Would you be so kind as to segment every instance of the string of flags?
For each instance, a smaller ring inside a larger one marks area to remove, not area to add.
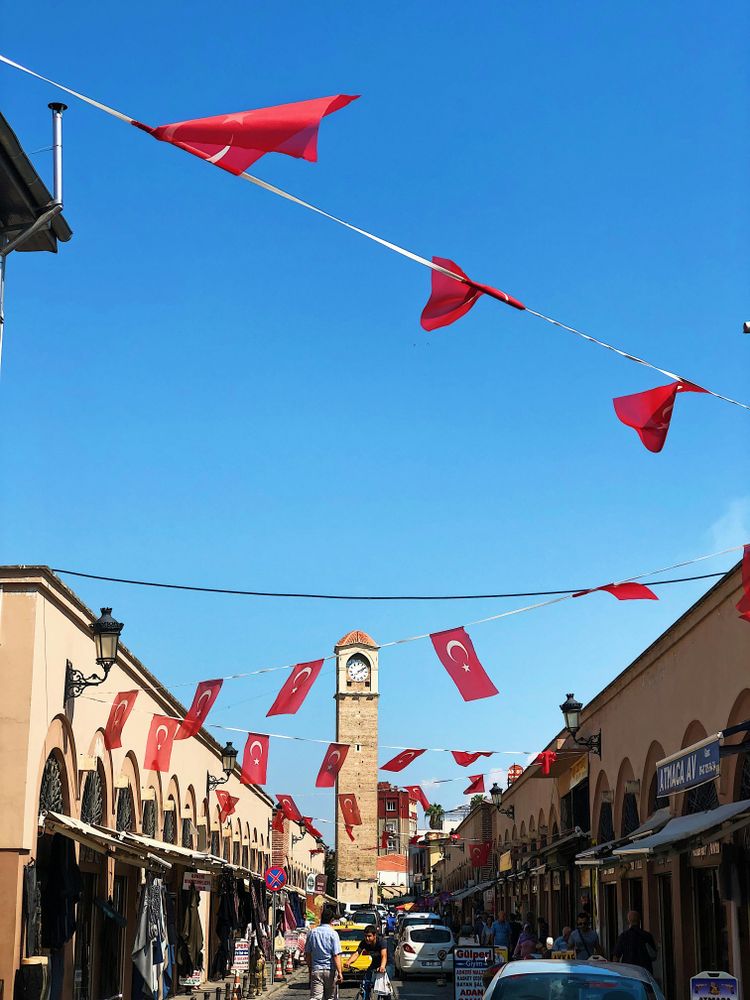
[[[434,256],[428,259],[352,224],[248,173],[246,168],[268,153],[278,153],[315,162],[317,158],[318,130],[323,118],[347,106],[357,97],[342,94],[271,107],[184,121],[153,127],[46,77],[4,56],[0,56],[0,62],[47,83],[122,121],[126,122],[160,141],[171,144],[207,162],[308,210],[430,269],[432,278],[431,294],[421,314],[421,324],[428,332],[449,325],[467,313],[483,295],[538,318],[572,334],[670,378],[670,384],[614,400],[615,413],[622,422],[636,430],[645,448],[658,453],[664,446],[677,393],[688,391],[707,394],[747,410],[750,406],[695,383],[527,306],[518,299],[499,289],[473,280],[452,259]]]

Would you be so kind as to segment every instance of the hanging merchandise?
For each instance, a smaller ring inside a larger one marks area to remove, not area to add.
[[[228,974],[233,958],[233,947],[232,940],[234,932],[239,929],[235,883],[234,877],[230,872],[222,871],[219,877],[219,887],[218,891],[219,899],[216,917],[215,933],[219,943],[210,972],[210,979],[215,980],[224,979]]]
[[[192,976],[195,972],[203,970],[204,962],[203,954],[204,936],[199,912],[200,894],[194,885],[184,892],[187,897],[187,903],[184,909],[182,925],[177,945],[176,961],[179,977],[185,977]]]
[[[132,998],[149,998],[149,1000],[159,1000],[162,995],[164,972],[169,961],[167,932],[161,879],[147,872],[146,880],[141,887],[135,938],[132,951],[132,958],[134,966]]]
[[[223,678],[199,682],[190,709],[176,733],[174,739],[181,740],[194,736],[201,728],[222,687]]]

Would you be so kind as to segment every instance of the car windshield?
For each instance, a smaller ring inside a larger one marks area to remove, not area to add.
[[[356,922],[363,924],[377,924],[377,917],[375,913],[371,911],[358,911],[356,911]]]
[[[354,941],[358,943],[362,941],[364,937],[364,932],[363,928],[358,930],[339,930],[338,933],[340,941],[345,942],[349,942]]]
[[[426,924],[431,925],[441,923],[441,919],[437,917],[419,916],[409,917],[405,918],[404,923],[405,926]]]
[[[569,972],[554,973],[533,973],[501,976],[496,982],[491,994],[486,1000],[657,1000],[656,995],[650,984],[625,975],[611,976],[598,976],[590,973],[580,974]]]
[[[442,944],[451,942],[452,936],[449,930],[437,927],[416,927],[410,931],[410,938],[412,942],[421,943],[438,943]]]

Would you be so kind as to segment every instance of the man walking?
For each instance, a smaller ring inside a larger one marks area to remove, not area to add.
[[[333,1000],[336,984],[343,981],[342,964],[342,951],[339,936],[331,926],[333,911],[327,907],[321,915],[321,924],[308,934],[305,946],[305,960],[310,972],[310,1000]]]
[[[508,958],[511,953],[512,931],[511,924],[506,918],[506,912],[500,911],[497,916],[490,929],[492,936],[494,946],[508,948]]]
[[[636,911],[629,911],[627,915],[628,929],[620,935],[615,946],[613,957],[614,961],[627,963],[639,966],[649,972],[653,973],[653,961],[658,953],[653,936],[648,932],[642,929],[640,925],[640,914]]]
[[[578,914],[575,931],[573,930],[568,941],[568,948],[576,951],[576,958],[587,960],[596,955],[603,956],[597,932],[589,926],[589,915],[583,911]]]

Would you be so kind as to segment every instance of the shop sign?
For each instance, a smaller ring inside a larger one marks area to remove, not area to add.
[[[553,951],[551,954],[551,959],[572,960],[577,959],[577,953],[574,949],[572,950],[567,950]]]
[[[490,947],[472,946],[456,946],[454,950],[454,1000],[481,1000],[484,994],[483,974],[493,961],[494,949]]]
[[[709,844],[693,849],[691,853],[692,857],[699,858],[717,855],[721,854],[721,845],[717,840]]]
[[[495,894],[494,889],[488,889],[483,892],[483,906],[486,911],[494,910]]]
[[[571,767],[569,771],[569,788],[571,789],[580,783],[588,777],[588,755],[584,755],[575,762]]]
[[[720,1000],[737,1000],[738,994],[738,986],[737,979],[726,972],[716,971],[703,971],[690,979],[690,1000],[705,1000],[705,998],[720,998]]]
[[[507,872],[512,870],[512,851],[505,851],[500,856],[498,868],[499,873]]]
[[[507,947],[503,946],[494,946],[494,961],[496,965],[507,964],[509,956],[508,953],[509,951]]]
[[[179,985],[185,987],[199,987],[204,980],[203,970],[196,969],[190,976],[183,977],[179,977]]]
[[[238,972],[249,972],[249,953],[250,951],[248,939],[238,939],[235,943],[233,971]]]
[[[319,894],[325,894],[327,886],[327,876],[324,874],[317,874],[315,881],[315,887],[314,891]]]
[[[316,877],[314,873],[308,873],[306,880],[306,892],[311,893],[315,892],[316,881]]]
[[[720,773],[720,736],[714,735],[657,763],[657,797],[674,795],[706,783],[718,777]]]
[[[187,889],[194,887],[200,892],[210,892],[212,885],[212,879],[210,874],[193,872],[185,872],[183,877],[182,889]]]

